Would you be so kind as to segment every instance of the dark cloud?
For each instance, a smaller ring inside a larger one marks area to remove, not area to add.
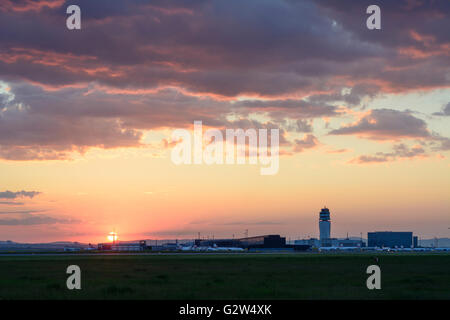
[[[442,111],[433,113],[433,115],[442,116],[450,116],[450,102],[448,103],[444,106],[442,107]]]
[[[304,59],[321,59],[338,62],[348,62],[354,59],[375,55],[369,43],[361,42],[354,46],[348,33],[334,30],[328,18],[320,14],[316,6],[310,1],[300,2],[294,5],[282,1],[245,1],[221,1],[187,2],[177,6],[168,6],[156,1],[150,5],[142,1],[110,1],[102,5],[102,1],[80,1],[83,15],[88,21],[80,33],[71,33],[63,26],[57,27],[65,13],[60,9],[33,17],[16,12],[3,13],[0,21],[9,26],[0,40],[5,46],[0,61],[0,69],[4,75],[56,86],[65,84],[96,81],[115,87],[134,87],[147,88],[174,84],[195,92],[204,92],[232,96],[242,93],[259,93],[274,95],[314,86],[315,78],[299,73],[286,72],[289,67]],[[166,13],[170,11],[192,13],[175,15]],[[53,60],[49,66],[45,60]],[[273,21],[269,27],[267,20]],[[99,72],[88,72],[93,69]]]
[[[325,0],[317,3],[321,8],[347,30],[351,31],[357,38],[375,42],[385,47],[397,48],[402,47],[414,47],[420,49],[426,49],[426,44],[420,42],[420,40],[411,36],[411,30],[422,35],[433,35],[433,42],[428,45],[437,45],[450,42],[450,37],[447,31],[450,27],[450,22],[448,19],[450,12],[450,5],[448,1],[444,0],[437,0],[433,1],[419,0],[415,1],[407,0],[392,1],[386,0],[375,1],[365,0],[356,1],[348,0]],[[367,6],[376,4],[381,8],[382,22],[382,29],[378,32],[373,32],[365,27],[365,18],[370,15],[365,14]]]
[[[366,2],[300,1],[263,1],[259,0],[237,1],[158,1],[116,0],[112,1],[70,1],[82,8],[84,27],[80,32],[69,32],[62,23],[68,2],[58,7],[49,7],[38,15],[32,15],[25,11],[0,11],[1,42],[0,71],[5,78],[23,79],[52,86],[93,82],[120,88],[153,88],[170,85],[180,86],[192,92],[234,96],[241,94],[276,95],[333,88],[340,92],[334,81],[335,76],[346,82],[364,81],[363,86],[378,86],[377,81],[399,90],[417,87],[434,87],[450,84],[445,75],[449,68],[442,68],[444,58],[448,58],[448,51],[444,50],[450,39],[443,30],[448,30],[449,2],[439,1],[406,11],[407,2],[399,0],[397,5],[383,3],[383,32],[371,32],[364,27]],[[351,104],[357,104],[360,97],[356,91],[344,98]],[[408,52],[426,54],[419,62],[407,55]],[[403,71],[393,70],[400,65]]]
[[[6,191],[0,192],[0,199],[12,199],[24,197],[27,197],[31,199],[37,195],[41,194],[41,192],[35,191],[23,191],[25,190],[14,192],[7,190]]]
[[[329,94],[315,94],[308,98],[308,101],[315,104],[335,102],[343,102],[350,106],[355,106],[361,103],[362,98],[367,97],[374,97],[381,91],[381,87],[377,85],[368,83],[360,83],[362,84],[357,84],[352,87],[346,89],[350,92],[336,92]]]
[[[411,148],[409,148],[404,144],[399,144],[394,146],[394,151],[391,156],[393,156],[401,158],[411,158],[425,154],[425,150],[420,146],[415,146]]]
[[[450,138],[441,136],[439,135],[434,135],[432,140],[430,141],[429,142],[429,146],[430,144],[432,150],[435,151],[449,151],[450,149]]]
[[[441,0],[414,5],[409,1],[382,1],[382,31],[370,31],[365,27],[366,9],[371,1],[322,1],[220,0],[206,1],[84,0],[64,1],[4,0],[0,5],[0,80],[6,81],[11,87],[9,92],[0,91],[0,158],[11,160],[67,160],[72,152],[84,152],[90,148],[146,147],[142,144],[142,130],[176,127],[183,128],[190,127],[194,120],[202,120],[205,125],[221,128],[234,125],[228,116],[246,119],[252,113],[262,114],[269,118],[268,123],[281,126],[283,144],[288,145],[286,130],[313,133],[306,120],[319,117],[337,117],[347,110],[338,106],[365,107],[364,101],[380,94],[449,87],[449,1]],[[426,125],[412,115],[399,115],[385,111],[377,111],[368,117],[380,120],[381,126],[363,120],[354,127],[334,130],[334,134],[363,134],[379,139],[391,137],[423,137],[429,134]],[[80,5],[82,12],[82,31],[70,31],[65,27],[66,7],[71,4]],[[235,99],[244,96],[253,100]],[[297,120],[297,130],[291,126]]]
[[[424,120],[414,117],[410,111],[399,111],[391,109],[378,109],[373,110],[353,124],[330,131],[329,134],[338,135],[355,135],[374,140],[397,140],[403,138],[427,138],[431,137],[430,133]]]
[[[268,113],[272,118],[279,119],[284,117],[297,118],[333,117],[340,115],[337,107],[327,104],[321,101],[319,102],[313,102],[302,100],[285,99],[283,100],[272,100],[268,101],[256,100],[246,100],[232,104],[237,107],[241,106],[250,109],[248,110],[264,111]]]

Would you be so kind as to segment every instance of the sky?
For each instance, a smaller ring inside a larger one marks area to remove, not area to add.
[[[318,214],[323,205],[331,209],[332,237],[357,236],[379,230],[412,231],[421,238],[450,236],[450,60],[450,3],[446,0],[423,1],[275,0],[196,0],[186,1],[100,0],[66,1],[2,0],[0,12],[0,239],[24,242],[76,241],[93,243],[107,241],[106,235],[115,229],[120,240],[194,238],[200,233],[202,237],[228,238],[265,234],[279,234],[291,239],[318,237]],[[260,175],[260,165],[249,164],[175,165],[170,154],[178,142],[171,139],[174,129],[193,130],[193,121],[202,121],[203,129],[280,129],[279,171],[273,175]],[[368,30],[366,8],[375,3],[381,8],[381,30]],[[81,10],[81,30],[69,30],[66,26],[68,5],[78,5]]]

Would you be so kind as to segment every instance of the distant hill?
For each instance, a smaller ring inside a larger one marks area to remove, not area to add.
[[[17,243],[14,242],[9,240],[5,241],[1,241],[0,239],[0,245],[15,244]]]
[[[52,250],[62,250],[67,247],[74,248],[86,248],[90,246],[87,244],[76,242],[66,242],[66,241],[46,243],[19,243],[12,241],[8,240],[6,241],[0,241],[0,251],[11,250],[27,250],[36,251],[43,250],[41,251]]]

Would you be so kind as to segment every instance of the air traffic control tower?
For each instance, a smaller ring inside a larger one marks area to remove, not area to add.
[[[331,225],[330,216],[330,212],[328,208],[325,207],[321,209],[320,213],[319,222],[320,240],[321,244],[327,240],[330,239],[330,231]]]

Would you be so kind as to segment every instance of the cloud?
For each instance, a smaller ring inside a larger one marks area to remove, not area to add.
[[[29,210],[16,210],[0,211],[0,225],[14,226],[27,225],[39,225],[62,224],[68,224],[79,223],[80,221],[76,219],[60,217],[51,216],[46,214],[42,214],[42,212],[47,210],[35,210],[31,209]]]
[[[0,219],[0,225],[9,226],[16,226],[37,225],[62,224],[67,224],[78,223],[79,221],[74,219],[70,219],[56,218],[44,215],[28,215],[22,218],[16,218]]]
[[[370,163],[378,163],[387,162],[388,160],[388,158],[382,154],[380,155],[362,155],[356,158],[349,161],[349,163],[363,164]]]
[[[109,115],[105,112],[104,116],[92,114],[92,110],[96,108],[99,113],[100,105],[94,106],[76,96],[64,100],[64,95],[68,92],[59,92],[53,96],[43,94],[41,89],[26,85],[21,85],[8,92],[9,98],[3,98],[4,106],[0,105],[0,158],[11,160],[59,160],[69,158],[71,152],[85,152],[88,148],[99,147],[106,149],[120,147],[139,147],[142,133],[137,130],[124,127],[122,121],[113,115]],[[92,107],[90,117],[87,110],[88,107]],[[84,113],[79,111],[80,108],[86,108]],[[74,107],[73,103],[79,107]]]
[[[13,83],[8,93],[3,95],[6,107],[0,111],[0,152],[0,158],[11,160],[59,160],[70,159],[72,152],[84,153],[92,147],[109,148],[138,147],[142,148],[150,146],[142,143],[142,130],[155,130],[169,127],[184,128],[191,128],[194,121],[202,120],[204,126],[213,127],[223,130],[227,128],[248,128],[265,129],[278,128],[280,132],[280,145],[288,145],[292,142],[286,141],[286,130],[312,130],[309,120],[298,119],[296,125],[292,126],[289,117],[310,119],[316,117],[336,115],[335,107],[328,106],[322,107],[312,105],[302,100],[275,101],[271,102],[256,100],[241,102],[217,101],[212,99],[189,96],[172,89],[165,89],[157,92],[128,94],[96,92],[92,93],[84,89],[68,88],[52,92],[46,92],[41,88],[31,85]],[[263,121],[248,119],[249,114],[265,115],[267,112],[275,121]],[[163,140],[160,148],[170,147],[167,139]],[[235,116],[230,120],[229,115]]]
[[[244,3],[238,0],[220,1],[154,1],[150,4],[144,1],[134,0],[85,1],[79,0],[74,2],[82,7],[83,21],[90,26],[77,33],[68,33],[61,19],[65,6],[49,5],[41,1],[38,7],[43,8],[38,15],[30,15],[28,11],[0,11],[0,27],[3,31],[1,37],[0,72],[5,78],[26,80],[48,86],[74,85],[95,82],[106,86],[123,89],[174,86],[183,88],[190,92],[231,97],[246,94],[273,97],[301,92],[308,93],[332,89],[337,95],[342,86],[336,84],[336,77],[342,83],[356,85],[353,93],[336,97],[352,104],[358,104],[362,96],[373,94],[374,90],[408,90],[414,88],[434,88],[449,84],[446,75],[449,69],[442,66],[449,53],[445,49],[449,41],[444,31],[449,29],[448,15],[450,5],[443,0],[409,10],[404,9],[408,2],[400,1],[396,5],[384,4],[383,27],[392,32],[375,33],[361,26],[361,18],[367,7],[367,1],[338,3],[334,1],[269,1],[249,0]],[[426,54],[418,61],[404,54],[406,49]],[[34,1],[22,1],[23,5],[14,8],[26,7],[31,8]],[[365,93],[357,94],[363,86]]]
[[[431,145],[432,150],[437,151],[446,151],[450,150],[450,138],[441,136],[439,135],[434,135],[432,140],[429,143],[429,145]]]
[[[304,120],[297,120],[296,124],[297,126],[296,131],[298,132],[302,132],[307,133],[312,132],[312,126],[308,121]]]
[[[212,93],[224,96],[234,96],[244,93],[276,95],[314,86],[314,76],[306,72],[299,61],[316,59],[338,63],[350,62],[354,59],[373,56],[370,44],[360,41],[352,45],[350,35],[346,32],[334,30],[328,18],[320,13],[316,5],[311,0],[296,4],[278,1],[269,2],[251,1],[203,2],[171,3],[156,1],[149,5],[143,1],[79,1],[85,21],[90,26],[74,36],[84,46],[76,46],[67,39],[67,29],[56,24],[60,19],[62,8],[48,10],[30,19],[26,13],[14,12],[4,12],[0,20],[0,27],[8,32],[0,39],[5,45],[0,62],[0,70],[5,76],[25,79],[47,85],[55,86],[96,81],[104,85],[121,88],[151,88],[176,84],[192,92]],[[191,14],[171,15],[166,12],[188,12]],[[286,72],[290,66],[297,68],[300,72]],[[34,37],[35,33],[41,35],[38,42]],[[266,22],[269,18],[273,21],[269,27]],[[15,27],[6,29],[6,25]]]
[[[443,0],[431,1],[412,1],[408,0],[392,1],[384,1],[379,5],[382,9],[382,26],[383,30],[389,30],[389,33],[382,32],[377,33],[373,33],[368,29],[361,26],[361,13],[365,13],[365,8],[374,3],[369,0],[363,0],[355,2],[351,0],[325,0],[318,3],[324,9],[331,19],[335,19],[345,30],[349,30],[353,35],[359,39],[370,39],[370,41],[375,42],[382,46],[398,50],[402,48],[413,48],[421,52],[426,52],[438,48],[443,44],[448,43],[449,39],[446,31],[450,27],[450,23],[447,18],[450,13],[450,6],[448,1]],[[448,55],[448,52],[440,52],[441,55]],[[414,23],[414,21],[421,21],[421,24]]]
[[[301,139],[295,139],[294,142],[293,151],[296,152],[301,152],[305,150],[306,149],[314,148],[314,147],[318,146],[319,142],[317,138],[313,135],[311,134],[307,134]]]
[[[394,161],[400,159],[410,159],[420,157],[427,157],[426,151],[420,146],[414,146],[410,148],[404,144],[398,144],[393,146],[393,152],[387,153],[379,152],[374,155],[362,155],[349,161],[349,163],[363,164],[378,163],[389,162]]]
[[[412,158],[425,155],[425,150],[420,146],[413,146],[412,148],[408,148],[405,144],[399,144],[394,146],[394,151],[392,155],[396,157],[403,158]]]
[[[343,148],[341,149],[336,149],[328,150],[327,153],[334,154],[345,153],[351,151],[348,149]]]
[[[17,211],[0,211],[0,214],[22,214],[26,215],[30,214],[45,211],[43,210],[21,210]]]
[[[450,102],[448,103],[444,106],[442,107],[442,111],[433,113],[433,115],[442,116],[450,116]]]
[[[448,138],[443,138],[441,145],[439,149],[439,150],[443,151],[447,151],[450,150],[450,139]]]
[[[27,197],[31,199],[37,195],[41,194],[41,192],[35,191],[23,191],[25,190],[14,192],[8,190],[6,191],[0,192],[0,199],[12,199],[24,197]]]
[[[431,137],[429,130],[427,128],[426,122],[413,116],[410,111],[399,111],[391,109],[377,109],[371,111],[360,119],[355,123],[330,131],[329,134],[336,135],[356,135],[360,137],[375,140],[397,140],[403,138],[427,138]]]
[[[23,202],[5,201],[0,201],[0,205],[13,205],[18,206],[26,204]]]
[[[350,106],[355,106],[359,105],[364,97],[369,97],[373,98],[380,92],[382,88],[377,84],[369,83],[362,82],[346,89],[345,91],[329,93],[317,94],[308,97],[308,101],[315,104],[335,102],[343,102]]]
[[[247,100],[234,103],[233,106],[246,108],[250,111],[260,111],[268,112],[272,118],[280,118],[280,115],[295,118],[305,118],[328,117],[338,116],[339,112],[337,107],[320,102],[311,102],[307,100],[297,99],[271,100],[267,101],[255,99],[257,100]]]
[[[33,0],[3,0],[0,6],[0,11],[14,11],[18,12],[35,11],[39,11],[45,8],[57,8],[63,5],[64,0],[41,0],[37,1]]]

